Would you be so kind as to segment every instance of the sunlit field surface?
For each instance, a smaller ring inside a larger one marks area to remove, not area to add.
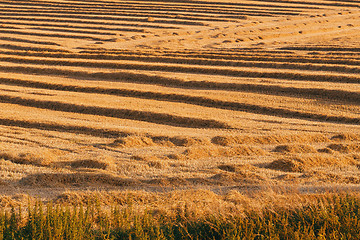
[[[88,204],[87,199],[93,199],[101,208],[112,204],[142,209],[139,214],[144,218],[150,217],[142,211],[148,207],[161,215],[176,216],[180,208],[205,204],[209,208],[202,213],[196,212],[202,219],[217,215],[220,204],[226,213],[236,212],[235,226],[240,226],[242,208],[259,214],[270,206],[295,211],[307,206],[335,206],[333,197],[358,204],[358,196],[328,196],[327,192],[351,192],[356,195],[360,188],[360,1],[308,0],[245,0],[157,1],[81,0],[2,0],[0,6],[0,206],[9,209],[42,201],[45,213],[49,202],[74,205]],[[234,237],[264,239],[255,235],[229,235],[196,235],[193,239]],[[192,234],[177,235],[175,227],[163,238],[189,238]],[[312,233],[308,227],[308,240],[326,233],[315,226]],[[155,232],[163,227],[161,220],[151,226]],[[285,239],[279,235],[262,232],[262,236]],[[337,240],[342,230],[337,229],[332,238]],[[225,224],[231,218],[224,218],[215,220]],[[292,208],[284,206],[291,201],[297,202]],[[8,216],[0,216],[0,226],[4,222]],[[129,238],[125,235],[107,235]],[[298,235],[289,235],[292,240]]]

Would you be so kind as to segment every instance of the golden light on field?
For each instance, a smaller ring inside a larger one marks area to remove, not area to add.
[[[153,192],[182,189],[206,189],[226,193],[230,189],[249,191],[276,187],[310,192],[320,185],[326,185],[327,189],[353,187],[359,185],[360,141],[360,30],[360,4],[355,1],[309,1],[263,0],[233,1],[227,0],[185,1],[102,0],[96,1],[56,0],[18,1],[5,0],[0,2],[0,175],[3,195],[26,194],[51,199],[67,191],[100,190],[108,191],[141,190]]]

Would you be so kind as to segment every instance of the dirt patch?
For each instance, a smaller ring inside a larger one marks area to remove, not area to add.
[[[218,168],[224,171],[231,172],[235,172],[250,171],[254,171],[258,170],[258,168],[252,165],[248,164],[221,164],[223,165],[219,165]]]
[[[151,146],[155,145],[155,144],[151,138],[139,136],[126,136],[128,137],[124,137],[116,139],[111,145],[111,146],[118,147],[138,147]]]
[[[330,145],[326,147],[328,148],[335,151],[342,153],[360,152],[360,144],[330,144]]]
[[[333,156],[323,156],[318,155],[314,156],[309,156],[305,157],[299,156],[290,157],[276,160],[268,164],[267,168],[284,171],[289,172],[303,172],[312,168],[313,167],[319,167],[338,166],[340,167],[344,166],[355,165],[357,164],[357,160],[350,156],[335,157]]]
[[[14,163],[21,164],[25,164],[37,166],[49,166],[54,162],[55,162],[57,158],[54,154],[49,151],[46,151],[35,153],[30,152],[26,153],[10,153],[6,152],[2,151],[4,152],[0,152],[0,159],[2,159],[13,162]]]
[[[360,178],[356,176],[345,176],[332,173],[328,173],[321,171],[313,171],[305,173],[299,177],[300,179],[314,181],[319,182],[330,183],[328,182],[336,183],[355,184],[359,184],[360,182]]]
[[[171,138],[170,139],[170,140],[174,145],[179,146],[187,146],[185,147],[196,145],[207,145],[211,144],[210,140],[206,138],[196,138],[190,137],[179,136]]]
[[[114,167],[114,163],[109,161],[108,162],[100,160],[86,159],[84,160],[77,160],[70,163],[70,166],[73,168],[87,168],[102,169],[104,170],[109,168]]]
[[[331,140],[342,141],[360,141],[360,136],[352,133],[341,133],[343,134],[339,134],[332,137]]]
[[[296,160],[290,159],[279,159],[270,163],[267,167],[267,168],[284,171],[287,172],[300,172],[304,171],[304,165],[303,163]]]
[[[309,145],[280,145],[275,147],[274,152],[285,153],[316,153],[317,151],[316,149]]]
[[[261,149],[256,147],[246,146],[226,147],[222,147],[211,146],[207,147],[191,147],[185,150],[182,154],[173,155],[169,156],[172,158],[181,159],[185,158],[190,159],[197,159],[215,157],[225,157],[242,156],[261,155],[265,155],[265,152]]]
[[[106,185],[111,186],[121,186],[123,187],[140,185],[140,182],[133,179],[127,178],[122,178],[108,174],[88,173],[73,173],[69,174],[53,173],[42,173],[38,174],[33,174],[25,177],[21,179],[19,183],[24,186],[43,187],[55,187],[78,186],[102,186]]]
[[[156,200],[156,194],[151,193],[143,191],[126,191],[122,192],[118,191],[102,191],[104,192],[97,191],[93,192],[93,191],[71,191],[65,192],[59,195],[54,201],[55,203],[76,205],[92,203],[99,203],[103,205],[119,204],[121,205],[139,203],[150,203]]]
[[[209,178],[215,185],[225,185],[223,186],[229,185],[242,183],[245,184],[258,184],[264,182],[267,178],[264,177],[254,172],[248,171],[243,171],[236,173],[228,172],[216,174],[213,176]]]
[[[303,134],[301,135],[280,135],[258,136],[217,136],[211,139],[212,143],[219,145],[226,146],[237,144],[276,144],[299,143],[303,143],[322,142],[326,142],[331,141],[327,137],[321,134]]]

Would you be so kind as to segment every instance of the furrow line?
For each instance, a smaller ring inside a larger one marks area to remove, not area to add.
[[[13,2],[2,2],[1,5],[9,5],[13,8],[22,8],[24,7],[29,8],[40,7],[48,9],[77,9],[79,8],[88,10],[105,11],[110,11],[128,9],[139,9],[151,11],[154,10],[166,11],[168,12],[181,10],[186,11],[197,12],[220,13],[228,14],[235,13],[240,13],[245,10],[252,10],[267,11],[271,12],[268,7],[264,9],[264,7],[247,5],[248,6],[236,6],[238,7],[230,6],[217,6],[215,11],[213,6],[199,5],[189,4],[175,5],[155,4],[157,3],[145,4],[136,4],[123,2],[119,2],[115,5],[108,5],[107,3],[105,7],[100,5],[76,5],[68,6],[70,5],[49,4],[19,3],[15,4],[15,6]],[[294,8],[290,9],[286,6],[279,5],[275,6],[273,5],[271,9],[272,11],[291,12],[301,12],[303,8]]]
[[[267,8],[263,8],[255,6],[241,6],[236,7],[222,6],[217,6],[215,9],[211,6],[187,5],[168,5],[162,4],[142,5],[138,4],[129,6],[129,4],[124,3],[120,3],[115,6],[110,6],[105,9],[109,11],[118,10],[128,9],[133,10],[133,9],[138,10],[144,10],[151,11],[156,10],[167,11],[171,12],[172,10],[175,11],[198,12],[212,13],[233,14],[242,13],[243,11],[250,10],[262,11],[271,12],[303,12],[299,9],[289,9],[283,8],[280,5],[270,10]],[[94,9],[94,7],[89,7],[86,9]]]
[[[225,123],[213,120],[185,117],[162,113],[158,113],[146,111],[139,111],[128,109],[105,108],[105,107],[88,106],[51,101],[45,101],[15,97],[4,95],[0,95],[0,102],[43,109],[47,109],[55,111],[68,112],[101,116],[112,117],[116,118],[134,120],[166,125],[190,128],[210,128],[231,129],[231,126]]]
[[[71,19],[77,19],[96,20],[100,20],[102,21],[107,20],[116,21],[137,22],[147,22],[147,18],[139,19],[141,18],[134,18],[116,17],[112,17],[90,16],[81,16],[74,14],[61,14],[57,15],[51,14],[43,14],[21,13],[10,13],[4,12],[0,14],[2,15],[9,16],[16,16],[23,17],[21,16],[42,17],[52,18]],[[196,22],[191,21],[169,20],[163,20],[157,19],[152,22],[155,23],[169,24],[186,25],[202,26],[205,24],[204,23],[196,21]]]
[[[70,7],[83,8],[98,9],[105,6],[105,9],[117,7],[120,8],[125,5],[126,6],[136,6],[141,7],[148,6],[159,7],[166,6],[166,3],[170,3],[167,1],[148,2],[126,1],[119,2],[99,1],[87,1],[87,5],[85,2],[80,2],[72,3],[68,1],[64,3],[57,2],[55,6],[54,2],[36,1],[32,1],[32,6],[52,7],[54,6],[62,8],[63,7]],[[295,5],[289,6],[290,5],[270,4],[241,3],[219,2],[193,1],[189,2],[185,1],[171,1],[171,6],[181,8],[185,7],[200,8],[214,8],[214,4],[216,8],[229,9],[237,9],[237,7],[253,7],[269,9],[277,8],[288,9],[320,9],[320,7],[308,6],[299,6]],[[25,1],[18,1],[16,2],[7,2],[8,4],[17,5],[21,4],[26,5],[29,3]]]
[[[200,96],[193,96],[181,94],[167,93],[163,93],[148,91],[142,91],[125,89],[113,88],[89,87],[48,83],[22,80],[4,78],[0,78],[0,84],[52,90],[77,92],[102,94],[136,98],[148,99],[160,101],[178,102],[213,108],[233,110],[240,111],[244,111],[252,113],[258,113],[260,112],[265,115],[278,115],[283,117],[292,118],[297,116],[306,118],[304,116],[297,113],[289,112],[270,107],[266,108],[250,104],[218,100]],[[335,100],[350,103],[360,104],[360,93],[337,90],[315,89],[306,89],[286,87],[261,85],[245,84],[232,84],[233,86],[232,90],[247,92],[252,92],[264,94],[270,94],[282,96]],[[309,115],[308,118],[313,115]]]
[[[360,1],[350,0],[342,0],[341,2],[351,3],[355,3],[360,4]],[[334,2],[338,2],[338,0],[326,0],[329,1]]]
[[[234,6],[250,6],[257,7],[270,8],[282,6],[280,7],[284,8],[307,9],[308,9],[308,7],[292,5],[293,6],[283,5],[263,4],[262,1],[258,4],[252,3],[245,3],[223,2],[219,2],[211,1],[213,2],[205,1],[200,1],[192,0],[191,2],[184,0],[174,0],[170,2],[173,4],[176,3],[179,7],[179,3],[181,3],[181,6],[204,6],[215,7],[213,6],[219,7],[219,5],[223,7],[232,8],[234,8]],[[122,4],[128,4],[132,5],[139,4],[155,4],[151,1],[140,1],[134,0],[132,1],[122,2]],[[115,5],[119,3],[117,2],[103,1],[92,1],[86,0],[88,1],[83,1],[82,4],[86,3],[85,2],[93,4],[106,4],[104,3],[111,5],[111,4]],[[161,5],[159,4],[163,5],[169,2],[168,0],[157,0],[156,4]],[[310,9],[320,9],[315,7],[314,7],[310,7]],[[73,2],[68,0],[67,2],[72,3],[70,2]]]
[[[97,60],[101,59],[106,60],[112,59],[113,60],[125,60],[154,63],[166,63],[184,65],[220,66],[231,67],[273,68],[274,69],[302,70],[331,72],[346,73],[360,73],[360,67],[336,66],[307,64],[291,63],[287,62],[283,63],[279,63],[274,60],[262,61],[245,61],[239,60],[237,61],[221,60],[195,59],[185,58],[157,57],[144,56],[122,55],[110,56],[106,55],[72,54],[34,54],[26,52],[22,56],[34,56],[67,58],[74,59],[92,59]],[[96,66],[100,68],[122,68],[122,64],[120,62],[116,63],[105,63],[100,61],[95,64],[86,63],[83,67],[90,66]],[[0,61],[5,61],[17,63],[29,63],[36,64],[36,60],[27,62],[27,59],[23,59],[8,57],[0,57]],[[44,59],[39,61],[50,65],[55,63],[50,61],[60,61],[57,63],[65,65],[64,60],[54,60]],[[74,66],[78,63],[76,62],[68,60],[68,65]],[[358,66],[359,62],[354,61],[352,65]],[[8,55],[18,55],[10,51]],[[0,53],[4,53],[2,50]],[[300,63],[302,62],[300,58]]]
[[[92,128],[83,126],[69,125],[63,125],[52,123],[46,123],[30,121],[19,120],[6,118],[0,118],[0,125],[5,126],[18,127],[32,129],[36,129],[49,131],[64,132],[74,133],[107,138],[112,138],[125,137],[131,135],[131,133],[123,131],[118,131],[95,128]]]
[[[255,8],[246,8],[226,9],[218,8],[215,10],[212,8],[206,8],[202,7],[200,8],[195,6],[189,7],[181,7],[181,8],[169,6],[161,5],[148,7],[150,6],[136,6],[122,5],[118,7],[108,7],[105,9],[92,8],[82,9],[83,12],[88,13],[90,12],[95,13],[104,14],[113,13],[131,13],[135,12],[144,13],[148,13],[150,12],[158,14],[166,12],[166,13],[183,14],[186,12],[186,16],[201,16],[208,17],[211,13],[214,17],[227,18],[233,18],[244,17],[245,13],[247,15],[252,13],[259,14],[291,15],[300,14],[303,12],[299,10],[291,10],[278,8],[274,8],[270,11],[265,9]],[[51,11],[56,11],[60,9],[69,13],[73,12],[77,10],[77,8],[66,8],[68,9],[61,8],[49,7],[45,9]],[[21,9],[34,10],[34,7],[18,7],[10,6],[12,7],[1,6],[2,9],[14,9],[12,10]]]
[[[6,12],[19,13],[24,13],[22,12],[31,13],[45,13],[68,14],[75,14],[83,16],[89,15],[94,16],[119,16],[142,17],[147,17],[170,18],[174,18],[174,15],[172,15],[161,13],[157,13],[153,11],[146,12],[144,11],[127,11],[122,10],[103,12],[105,11],[97,11],[93,10],[87,11],[80,10],[67,11],[62,9],[52,10],[23,9],[20,11],[16,9],[12,9],[8,8],[0,7],[0,13]],[[180,15],[182,16],[177,18],[185,20],[206,21],[225,21],[231,19],[243,19],[246,17],[243,15],[215,15],[212,19],[209,15],[203,14],[195,14],[191,11],[186,13],[186,15]],[[272,12],[270,13],[277,15],[277,14],[286,15],[293,15],[296,13],[284,13]],[[262,13],[264,12],[259,13],[255,11],[247,11],[249,12],[243,11],[247,13],[262,14],[271,14],[269,13]],[[187,11],[179,9],[178,12],[182,12]]]
[[[0,19],[9,20],[14,20],[34,22],[45,22],[47,23],[52,22],[71,23],[82,24],[91,25],[96,24],[110,26],[122,26],[135,27],[148,28],[169,29],[178,29],[177,27],[165,26],[158,25],[144,24],[138,24],[122,23],[102,22],[91,21],[77,20],[67,20],[52,18],[51,19],[45,18],[44,19],[40,18],[13,17],[0,16]]]
[[[103,41],[107,39],[89,36],[79,35],[68,35],[56,34],[44,33],[26,32],[13,30],[9,30],[1,29],[0,27],[0,33],[9,34],[23,35],[32,36],[49,37],[64,38],[81,39],[97,41]]]
[[[0,37],[0,40],[16,42],[29,43],[34,44],[45,45],[49,45],[58,46],[60,45],[54,42],[44,41],[39,41],[26,39],[10,37]],[[1,21],[0,23],[1,25]]]
[[[135,60],[136,57],[140,58],[142,57],[152,59],[180,59],[178,60],[187,59],[195,59],[211,61],[211,60],[226,61],[237,61],[241,60],[248,61],[281,62],[288,63],[292,62],[303,63],[333,64],[350,65],[360,66],[360,59],[346,59],[326,56],[322,57],[295,56],[277,56],[273,54],[272,55],[264,53],[265,54],[250,53],[244,52],[236,54],[232,54],[220,55],[199,53],[189,54],[188,53],[182,54],[175,54],[165,53],[160,55],[148,54],[144,52],[140,53],[136,52],[128,52],[124,50],[120,52],[104,51],[97,51],[93,50],[91,51],[86,50],[78,52],[82,55],[78,55],[77,54],[76,58],[86,58],[80,56],[89,56],[89,58],[96,59],[113,60],[120,59],[124,56],[128,57],[132,56]],[[37,53],[33,56],[42,56],[41,53]],[[53,57],[50,55],[42,55],[45,57]],[[33,52],[28,54],[34,54]],[[63,56],[55,56],[57,57],[61,57]],[[66,57],[65,55],[62,57]]]
[[[254,84],[222,83],[204,82],[200,82],[203,85],[198,84],[199,82],[185,81],[179,82],[177,84],[173,84],[172,87],[179,87],[194,88],[208,90],[223,90],[244,92],[283,96],[294,97],[298,97],[310,99],[316,99],[333,100],[341,102],[356,104],[360,104],[360,93],[341,90],[332,90],[317,88],[301,88]],[[88,87],[69,85],[54,84],[34,81],[22,80],[6,78],[0,78],[0,83],[10,85],[55,90],[78,92],[104,94],[128,97],[136,97],[157,100],[162,100],[180,102],[191,104],[200,104],[207,101],[207,99],[203,97],[198,97],[176,94],[170,94],[142,91],[114,88]],[[217,107],[222,107],[226,105],[226,102],[218,101]]]
[[[10,21],[0,21],[0,24],[4,24],[18,26],[18,25],[31,26],[45,27],[64,28],[83,29],[98,30],[111,31],[115,31],[134,32],[144,32],[144,30],[143,28],[139,29],[129,28],[112,28],[96,26],[77,26],[66,24],[47,24],[43,23],[25,22],[14,22],[14,20]],[[1,20],[1,16],[0,18]]]
[[[99,58],[104,60],[108,59],[117,60],[125,60],[154,63],[166,63],[175,64],[213,66],[238,67],[267,68],[297,70],[322,71],[327,72],[350,73],[360,73],[360,68],[356,67],[340,66],[334,66],[320,65],[292,63],[287,62],[283,63],[278,63],[274,60],[262,61],[244,61],[240,60],[236,61],[222,60],[196,59],[185,58],[163,57],[138,56],[130,55],[122,55],[110,56],[106,55],[72,54],[58,54],[59,58],[82,59],[89,59],[99,60]],[[99,61],[95,66],[107,68],[122,68],[121,63],[105,63]],[[22,59],[17,62],[18,58],[4,57],[0,57],[1,61],[15,62],[17,63],[28,60]],[[57,54],[35,54],[24,53],[23,56],[34,56],[38,55],[46,57],[49,56],[54,58]],[[54,61],[47,59],[43,59],[44,63],[53,64],[50,62],[45,61]],[[355,65],[359,65],[360,61],[358,62],[351,62]],[[70,66],[74,62],[72,61],[68,60]],[[55,60],[56,61],[65,61],[63,60]],[[31,64],[35,62],[27,62]]]
[[[337,1],[337,3],[318,2],[310,2],[306,1],[306,2],[299,1],[295,1],[289,0],[290,1],[280,0],[261,0],[262,2],[266,2],[286,4],[292,4],[307,5],[322,6],[339,7],[350,7],[359,8],[360,6],[355,4],[340,3],[338,3],[342,1]]]
[[[360,48],[356,47],[355,48],[347,47],[325,47],[315,46],[317,47],[309,46],[301,46],[297,47],[282,47],[281,50],[289,50],[306,51],[325,51],[329,52],[336,51],[353,52],[360,52]]]
[[[45,31],[57,32],[72,33],[88,34],[97,35],[106,35],[115,36],[115,33],[110,32],[106,32],[102,31],[101,32],[97,31],[79,30],[70,29],[66,28],[55,27],[53,28],[37,27],[33,27],[30,29]]]
[[[196,74],[218,75],[227,76],[253,78],[266,78],[287,80],[308,81],[328,82],[351,83],[360,83],[360,77],[336,75],[322,75],[298,73],[282,72],[259,72],[244,70],[210,68],[204,68],[192,66],[176,66],[154,65],[115,63],[82,62],[53,60],[21,59],[6,58],[0,58],[0,60],[8,62],[26,64],[33,64],[55,66],[65,66],[99,68],[119,69],[126,70],[162,71],[169,72],[191,73]],[[52,74],[57,73],[63,75],[67,75],[66,71],[62,70],[27,67],[14,67],[0,66],[0,70],[5,71],[29,71],[29,73],[33,73]],[[98,74],[102,74],[105,76],[121,76],[122,73],[95,73]],[[70,76],[73,73],[69,72]]]
[[[59,49],[45,48],[37,47],[21,46],[10,44],[0,44],[0,48],[3,49],[15,50],[30,51],[39,52],[37,53],[44,52],[48,52],[64,54],[65,53],[70,51]],[[10,52],[9,53],[10,55]]]

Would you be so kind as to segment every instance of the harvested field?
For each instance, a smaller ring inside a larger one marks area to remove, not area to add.
[[[222,0],[180,1],[118,0],[49,0],[11,1],[0,1],[0,177],[1,193],[5,199],[11,199],[16,195],[26,194],[46,200],[65,201],[64,195],[89,190],[88,196],[101,189],[104,196],[111,191],[144,191],[152,194],[188,189],[204,189],[217,194],[227,194],[231,190],[247,195],[269,190],[291,193],[311,193],[326,184],[320,191],[358,189],[360,166],[360,3],[355,1]]]

